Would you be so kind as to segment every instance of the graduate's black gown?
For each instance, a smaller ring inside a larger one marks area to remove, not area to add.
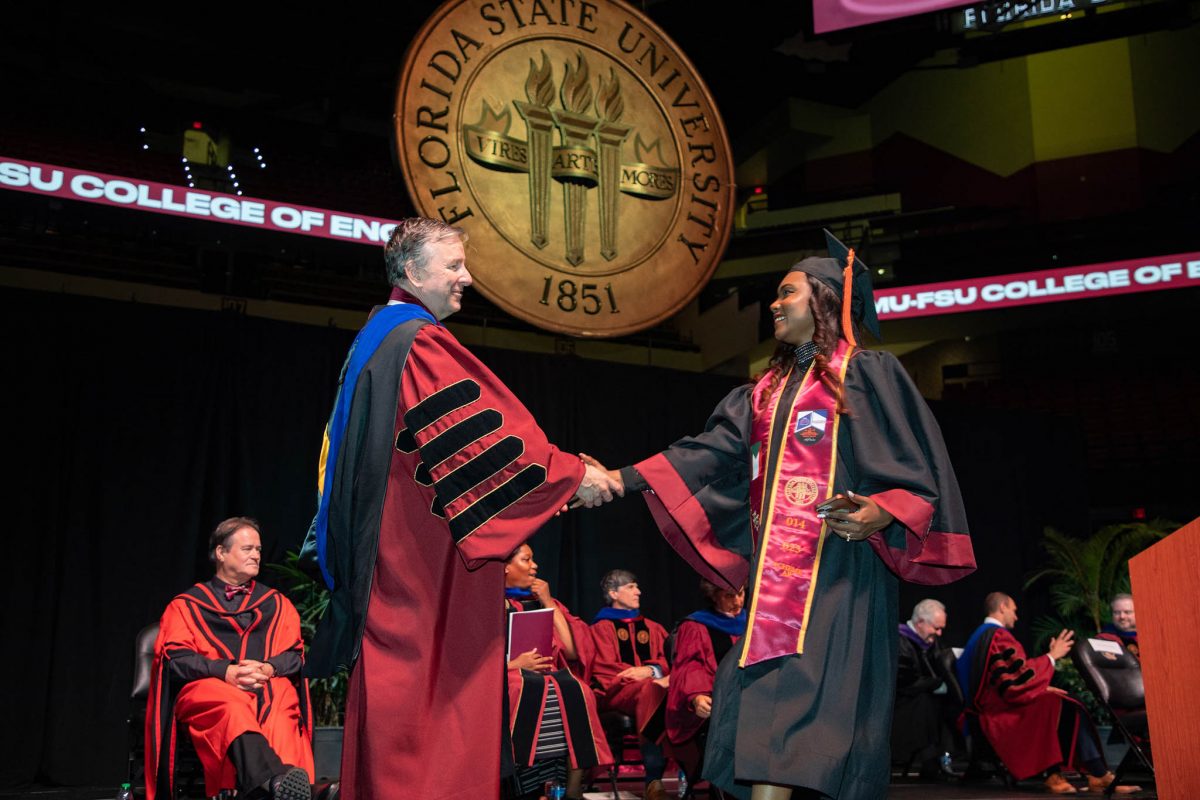
[[[930,504],[934,510],[928,530],[911,532],[899,520],[867,541],[851,542],[830,535],[823,546],[803,654],[737,667],[744,639],[721,661],[714,689],[714,707],[703,776],[740,797],[748,797],[750,784],[762,782],[814,789],[833,798],[883,798],[889,778],[889,741],[897,657],[898,577],[923,583],[946,583],[969,573],[974,565],[959,489],[936,421],[898,361],[888,353],[867,350],[854,353],[844,380],[848,413],[839,428],[834,491],[868,495],[899,488]],[[720,546],[755,562],[748,501],[752,421],[751,386],[737,388],[718,405],[702,434],[680,440],[662,454],[698,501]],[[787,415],[780,414],[762,463],[773,464],[787,428]],[[793,368],[779,404],[788,409],[800,384],[804,370]],[[710,544],[693,541],[694,553],[680,552],[702,572],[712,572],[702,564]]]

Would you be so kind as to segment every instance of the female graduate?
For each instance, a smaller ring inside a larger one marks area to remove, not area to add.
[[[957,483],[936,421],[898,361],[887,352],[859,349],[856,327],[863,322],[879,337],[866,266],[827,232],[831,258],[806,258],[784,274],[770,308],[779,349],[755,384],[737,388],[719,404],[702,433],[678,441],[667,450],[620,472],[626,488],[641,490],[665,538],[706,578],[733,590],[747,584],[749,609],[746,633],[722,660],[716,678],[704,776],[736,796],[756,800],[785,800],[793,795],[870,799],[883,797],[889,777],[889,729],[895,677],[898,577],[920,583],[947,583],[973,571],[974,559]]]
[[[613,762],[597,713],[594,693],[570,668],[573,663],[581,674],[592,653],[591,635],[587,624],[570,613],[563,604],[552,597],[548,583],[537,577],[537,567],[530,545],[522,544],[505,563],[505,608],[508,613],[553,607],[554,635],[552,653],[539,653],[536,649],[515,655],[508,663],[509,728],[517,771],[518,793],[540,792],[545,780],[560,779],[566,765],[566,797],[581,798],[583,769]]]

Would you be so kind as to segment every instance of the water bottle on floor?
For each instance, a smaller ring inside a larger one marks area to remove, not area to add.
[[[129,783],[122,783],[116,795],[116,800],[134,800],[134,796]]]
[[[681,798],[685,796],[688,788],[687,775],[682,769],[678,773],[678,783],[677,796]]]

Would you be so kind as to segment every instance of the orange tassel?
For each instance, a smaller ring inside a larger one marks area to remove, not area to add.
[[[855,250],[850,248],[847,257],[846,266],[843,271],[844,276],[842,310],[842,328],[843,336],[853,347],[857,347],[857,342],[854,334],[852,317],[851,313],[852,301],[853,270],[855,259]]]

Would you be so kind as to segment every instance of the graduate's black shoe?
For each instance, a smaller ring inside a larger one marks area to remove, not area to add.
[[[269,782],[269,797],[273,800],[312,800],[312,792],[306,771],[298,767],[289,767],[287,771],[271,778]]]

